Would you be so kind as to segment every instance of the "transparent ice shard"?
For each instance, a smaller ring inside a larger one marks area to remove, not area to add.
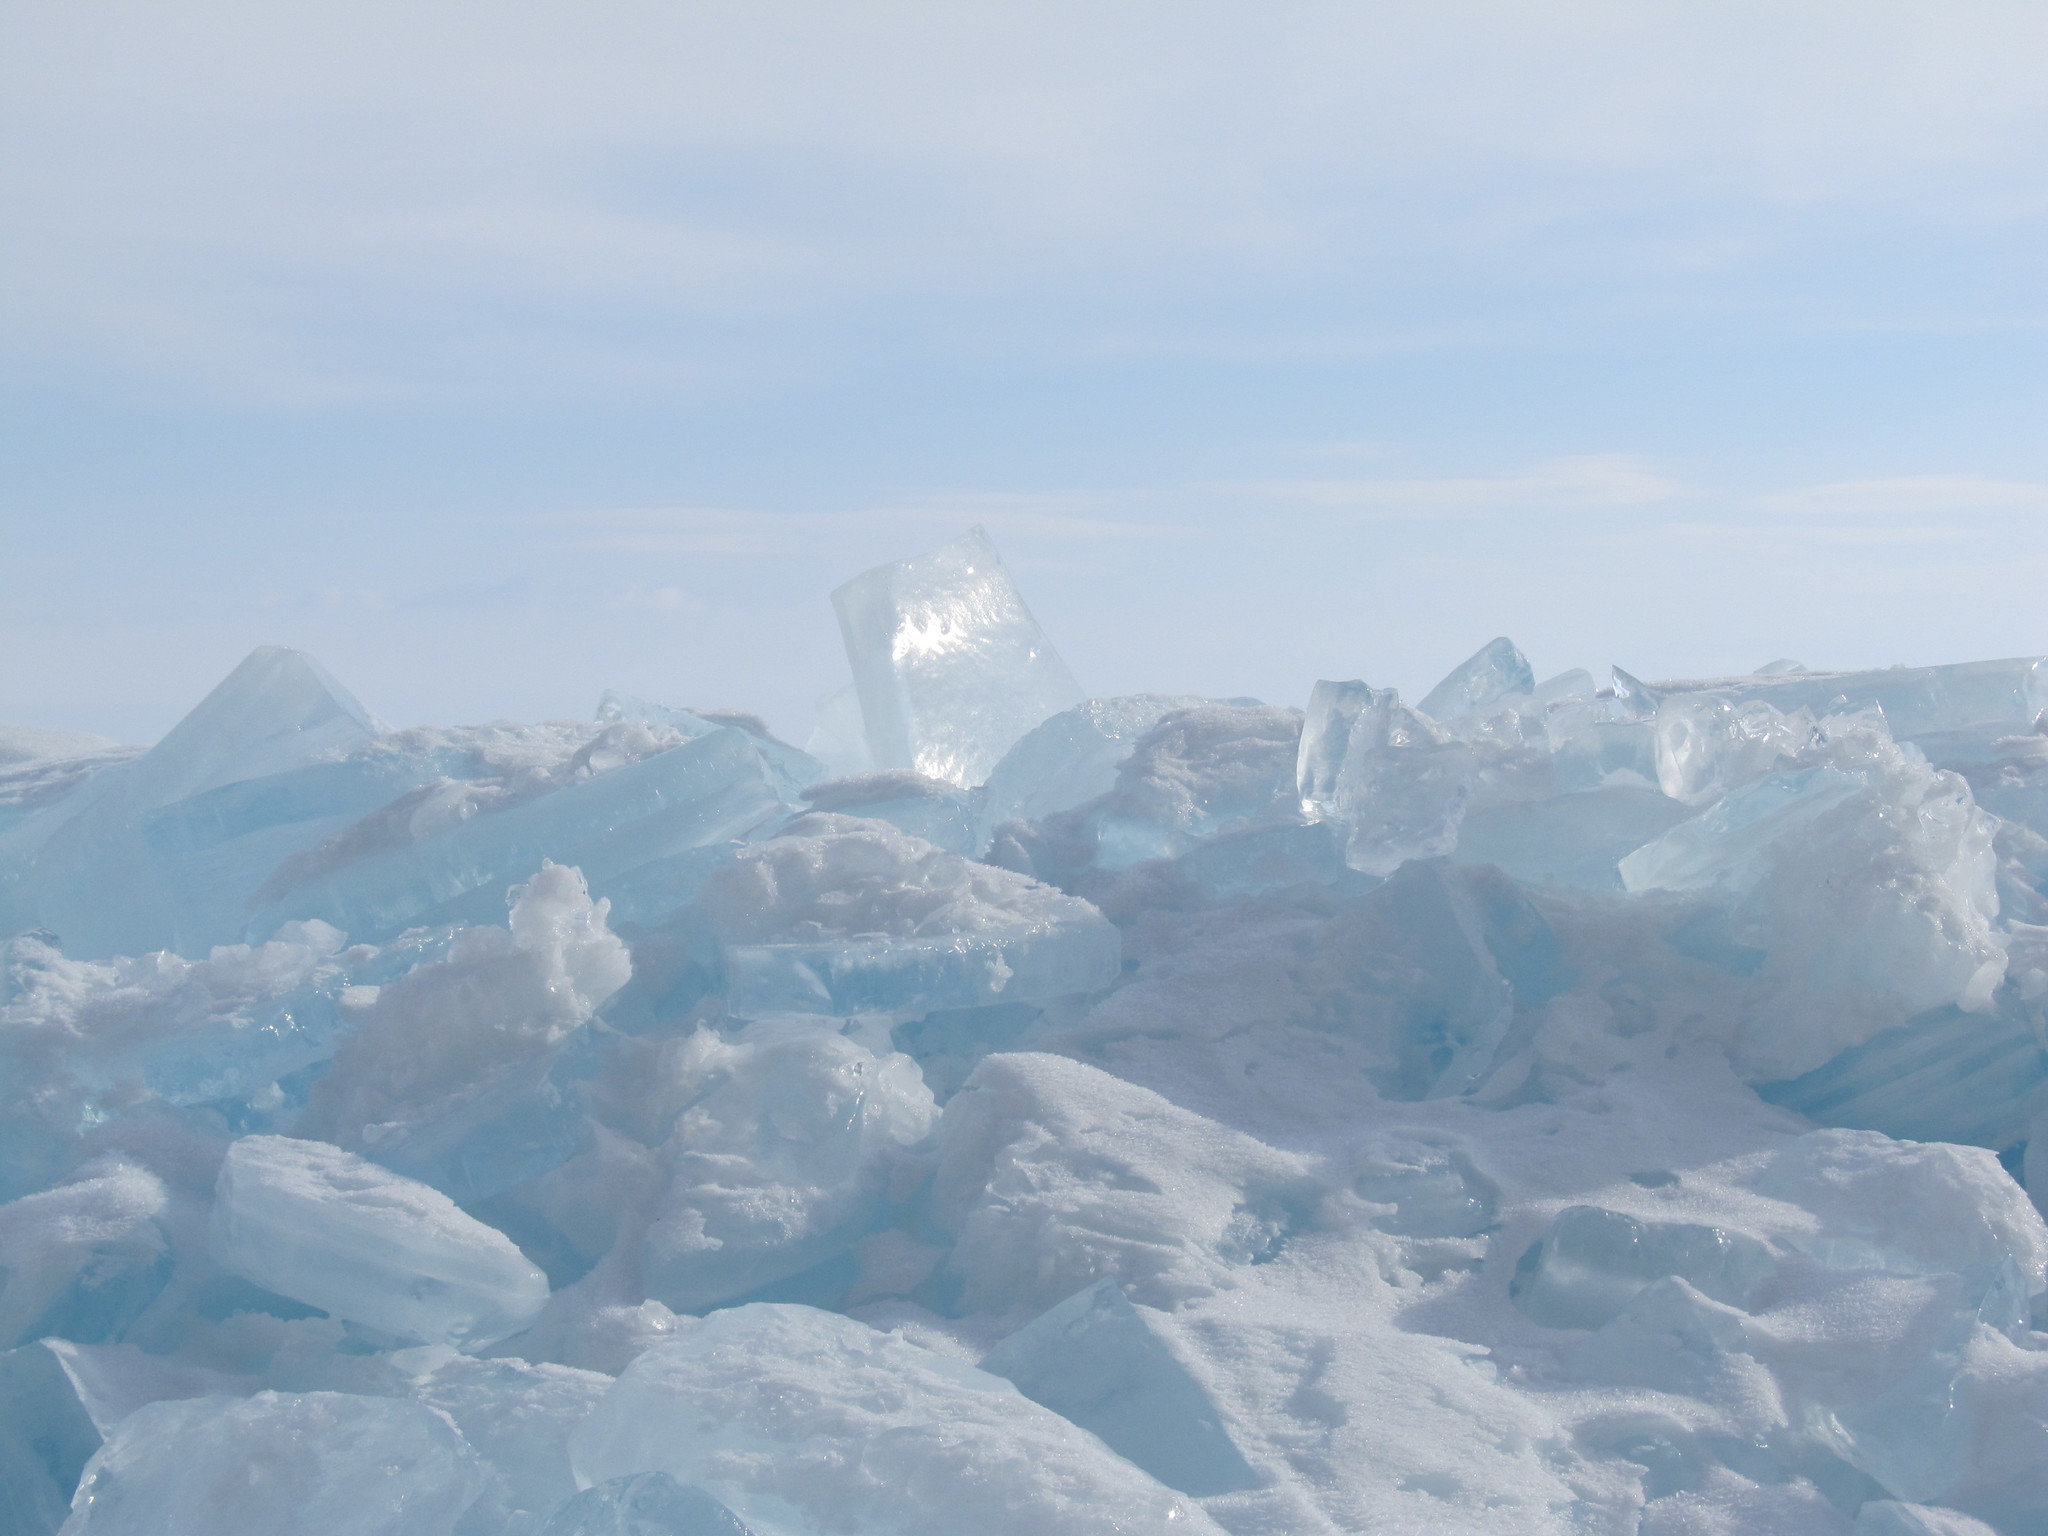
[[[1447,675],[1416,705],[1420,712],[1436,721],[1448,722],[1484,713],[1511,697],[1534,695],[1536,683],[1528,661],[1508,637],[1495,638]]]
[[[778,1531],[830,1530],[854,1536],[1089,1536],[1107,1529],[1139,1536],[1215,1536],[1219,1529],[1206,1514],[1000,1378],[843,1316],[799,1306],[754,1304],[679,1321],[676,1340],[654,1347],[634,1361],[572,1440],[578,1478],[592,1484],[655,1470],[706,1490],[753,1527]]]
[[[1670,1276],[1680,1276],[1708,1297],[1734,1307],[1747,1306],[1776,1264],[1765,1245],[1743,1234],[1701,1224],[1647,1222],[1601,1207],[1578,1205],[1561,1210],[1542,1239],[1523,1254],[1510,1287],[1511,1300],[1530,1318],[1550,1328],[1595,1329],[1621,1313],[1651,1282]]]
[[[820,763],[820,777],[833,778],[857,776],[875,771],[876,763],[867,741],[859,691],[850,683],[819,700],[813,729],[805,744],[805,752]]]
[[[381,941],[409,927],[447,922],[489,922],[496,917],[508,885],[529,875],[547,859],[579,867],[595,893],[659,862],[738,837],[784,809],[773,769],[750,734],[727,726],[683,745],[508,809],[473,816],[428,841],[362,859],[279,896],[250,920],[251,932],[263,936],[285,921],[318,917],[362,941]]]
[[[568,1437],[612,1384],[607,1375],[557,1364],[538,1364],[519,1359],[476,1359],[436,1346],[382,1357],[394,1366],[424,1365],[402,1395],[450,1417],[470,1447],[489,1463],[493,1480],[467,1525],[487,1510],[521,1536],[577,1491],[568,1453]]]
[[[217,1180],[210,1248],[221,1266],[271,1291],[396,1337],[479,1349],[532,1323],[548,1300],[548,1281],[503,1234],[465,1214],[441,1193],[325,1143],[257,1135],[233,1143]]]
[[[827,768],[816,756],[777,739],[758,716],[735,710],[689,710],[660,705],[616,690],[608,690],[601,696],[595,719],[602,725],[637,724],[673,729],[686,740],[693,740],[727,726],[745,731],[776,772],[778,787],[786,798],[793,798],[797,790],[826,776]]]
[[[679,1483],[666,1472],[656,1471],[619,1476],[584,1490],[559,1505],[539,1532],[539,1536],[755,1536],[751,1529],[737,1518],[725,1505],[698,1488]]]
[[[1455,857],[1460,863],[1493,865],[1527,885],[1587,890],[1622,890],[1619,861],[1687,819],[1689,809],[1653,789],[1616,785],[1528,801],[1514,801],[1468,810],[1460,825]]]
[[[66,1536],[163,1536],[170,1532],[228,1536],[277,1536],[283,1532],[319,1532],[323,1536],[455,1536],[459,1519],[482,1490],[485,1475],[474,1454],[446,1420],[415,1403],[330,1392],[295,1394],[264,1391],[246,1399],[217,1396],[149,1404],[116,1426],[85,1469]]]
[[[981,784],[1012,745],[1039,723],[1086,698],[1032,616],[985,532],[977,527],[963,538],[927,555],[877,568],[848,582],[832,593],[861,705],[867,742],[878,768],[907,769],[964,786]]]
[[[2030,731],[2048,705],[2048,658],[2027,656],[1917,668],[1898,667],[1860,672],[1783,672],[1747,677],[1642,683],[1617,670],[1617,686],[1637,696],[1644,707],[1653,711],[1663,699],[1680,694],[1706,694],[1735,706],[1758,701],[1786,714],[1803,707],[1818,715],[1880,709],[1895,737],[1903,741],[1929,734],[1990,727],[2015,735]]]
[[[1354,727],[1362,713],[1375,719],[1399,701],[1394,690],[1377,690],[1358,680],[1342,681],[1320,680],[1314,684],[1305,716],[1297,757],[1297,787],[1303,815],[1317,820],[1338,814],[1337,786],[1351,748]],[[1361,748],[1369,750],[1373,743],[1370,733]]]
[[[24,884],[33,920],[62,934],[68,954],[83,958],[143,953],[179,942],[181,882],[167,879],[148,843],[150,813],[209,791],[343,757],[372,743],[378,723],[308,656],[267,646],[254,652],[148,753],[103,771],[54,810],[63,813],[34,852]]]
[[[1363,873],[1385,876],[1410,860],[1441,856],[1455,850],[1466,807],[1479,783],[1482,762],[1471,745],[1451,739],[1432,719],[1403,705],[1396,690],[1379,690],[1356,681],[1317,683],[1296,764],[1296,786],[1304,815],[1338,821],[1347,828],[1346,863]]]
[[[1209,1395],[1178,1356],[1163,1329],[1163,1318],[1135,1307],[1112,1280],[1103,1280],[1056,1306],[997,1345],[981,1363],[981,1369],[1014,1382],[1025,1395],[1098,1436],[1115,1451],[1168,1486],[1199,1498],[1254,1487],[1258,1479],[1224,1426]]]

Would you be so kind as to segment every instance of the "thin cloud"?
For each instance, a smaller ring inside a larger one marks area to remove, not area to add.
[[[1961,476],[1910,476],[1846,481],[1775,492],[1754,498],[1753,505],[1764,511],[1831,516],[1920,516],[1945,513],[2048,509],[2048,484]]]
[[[1561,457],[1517,475],[1415,479],[1293,479],[1246,482],[1216,488],[1226,492],[1331,512],[1390,517],[1530,511],[1583,511],[1620,510],[1672,503],[1691,495],[1690,488],[1625,454]]]

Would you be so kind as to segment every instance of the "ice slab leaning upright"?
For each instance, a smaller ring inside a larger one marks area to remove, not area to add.
[[[275,1292],[385,1333],[427,1342],[479,1348],[528,1326],[549,1300],[548,1281],[503,1234],[469,1216],[443,1194],[325,1143],[255,1135],[232,1144],[217,1181],[210,1249],[223,1267]]]
[[[961,539],[929,554],[877,568],[850,580],[832,594],[855,679],[867,738],[876,768],[908,769],[964,786],[981,784],[1009,748],[1042,720],[1084,702],[1085,695],[1033,617],[985,532],[977,527]]]
[[[1530,664],[1511,640],[1504,636],[1492,640],[1450,673],[1416,705],[1421,712],[1436,721],[1449,721],[1480,712],[1510,697],[1532,695],[1536,685]]]

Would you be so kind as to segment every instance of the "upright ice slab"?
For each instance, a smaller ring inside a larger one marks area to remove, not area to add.
[[[222,1266],[272,1291],[399,1338],[479,1348],[531,1324],[549,1298],[548,1281],[503,1234],[466,1215],[441,1193],[324,1143],[269,1136],[243,1137],[231,1146],[217,1182],[210,1247]]]
[[[911,770],[967,787],[983,782],[1006,751],[1042,720],[1082,702],[1085,696],[1033,617],[983,529],[976,528],[963,538],[927,555],[877,568],[849,581],[833,593],[875,767]]]
[[[1170,1487],[1200,1498],[1255,1486],[1257,1477],[1221,1422],[1213,1402],[1161,1331],[1163,1320],[1132,1305],[1113,1281],[1104,1280],[1060,1304],[1000,1343],[982,1362],[982,1369],[1012,1381],[1028,1397],[1097,1435],[1111,1448]]]

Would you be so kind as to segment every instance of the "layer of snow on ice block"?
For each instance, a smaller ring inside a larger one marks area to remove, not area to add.
[[[482,1490],[485,1476],[475,1455],[448,1421],[418,1404],[330,1392],[287,1394],[266,1391],[246,1399],[210,1397],[148,1405],[121,1422],[86,1468],[63,1536],[274,1536],[301,1532],[323,1536],[454,1536],[461,1516]]]
[[[973,862],[906,835],[887,823],[818,813],[795,820],[778,837],[745,848],[707,881],[698,901],[725,945],[728,1010],[743,1019],[781,1013],[920,1016],[931,1011],[1003,1002],[1038,1002],[1110,986],[1121,967],[1121,938],[1093,905],[1013,872]]]
[[[271,1136],[252,1136],[231,1145],[217,1181],[210,1247],[220,1265],[274,1292],[397,1337],[477,1349],[524,1328],[538,1316],[550,1296],[546,1279],[502,1233],[470,1217],[439,1192],[328,1144]]]
[[[1307,1163],[1096,1068],[1043,1053],[990,1055],[975,1070],[942,1116],[934,1220],[957,1237],[947,1271],[962,1284],[962,1307],[1027,1319],[1103,1278],[1113,1279],[1146,1305],[1164,1308],[1225,1288],[1244,1267],[1277,1257],[1313,1202]]]
[[[279,897],[252,918],[251,931],[264,935],[286,920],[319,917],[360,940],[376,941],[418,924],[489,921],[497,915],[507,885],[528,875],[548,858],[581,868],[591,888],[601,894],[614,882],[653,862],[738,837],[783,809],[775,772],[752,736],[728,727],[530,802],[469,818],[426,842],[363,858]]]
[[[1013,745],[987,778],[982,809],[984,832],[1007,820],[1035,821],[1094,799],[1116,788],[1118,766],[1168,712],[1201,706],[1205,701],[1195,696],[1134,695],[1105,699],[1092,699],[1043,721]]]
[[[11,1348],[52,1334],[87,1343],[118,1340],[165,1287],[173,1264],[162,1222],[169,1199],[163,1183],[147,1170],[109,1159],[82,1168],[67,1182],[0,1207],[0,1348]]]
[[[1988,1012],[2007,963],[2004,937],[1993,927],[1999,913],[1992,820],[1978,809],[1960,776],[1935,770],[1875,728],[1853,728],[1818,738],[1792,770],[1755,779],[1621,860],[1618,869],[1628,891],[1698,892],[1716,904],[1730,942],[1756,956],[1767,996],[1746,1020],[1736,1052],[1738,1069],[1752,1082],[1793,1078],[1925,1010],[1952,1004],[1972,1013]]]
[[[666,1076],[655,1089],[663,1101],[684,1105],[659,1153],[668,1173],[666,1187],[651,1206],[638,1260],[648,1292],[678,1310],[703,1311],[845,1253],[878,1223],[892,1185],[915,1173],[908,1154],[929,1135],[937,1116],[931,1094],[912,1059],[895,1052],[878,1055],[838,1033],[808,1032],[765,1043],[723,1040],[706,1029],[684,1041],[665,1059]]]
[[[832,594],[859,696],[868,744],[876,767],[908,769],[964,786],[982,783],[1009,747],[1042,721],[1086,698],[1032,615],[984,531],[977,527],[961,539],[930,554],[877,568],[849,581]]]
[[[776,1532],[876,1536],[1088,1536],[1111,1530],[1134,1536],[1217,1536],[1208,1516],[1104,1447],[1099,1440],[1025,1397],[1006,1381],[840,1315],[795,1306],[754,1304],[682,1323],[677,1340],[649,1350],[630,1365],[571,1442],[579,1479],[589,1483],[658,1470],[712,1493],[751,1525]]]
[[[354,1150],[466,1201],[486,1197],[564,1161],[588,1134],[578,1102],[546,1079],[566,1042],[632,976],[627,948],[607,927],[607,902],[591,900],[578,869],[547,863],[528,882],[512,890],[508,927],[467,927],[456,936],[444,961],[417,966],[358,1009],[355,1033],[342,1042],[324,1079],[316,1085],[301,1131]]]
[[[34,921],[61,933],[73,958],[98,958],[168,947],[176,940],[179,920],[175,892],[166,886],[142,833],[148,813],[217,788],[344,756],[374,741],[379,724],[311,658],[295,651],[267,646],[254,652],[148,753],[99,773],[74,795],[51,808],[55,824],[36,850],[18,849],[34,859],[28,886]],[[17,829],[16,840],[45,835],[30,822]]]
[[[1166,1485],[1202,1498],[1256,1486],[1257,1478],[1219,1419],[1216,1407],[1164,1334],[1165,1315],[1134,1307],[1112,1280],[1104,1280],[1061,1303],[1000,1343],[981,1363],[981,1369],[1012,1381],[1025,1395],[1097,1435],[1110,1447]]]
[[[665,1472],[648,1472],[612,1479],[581,1491],[556,1509],[538,1536],[755,1536],[723,1503],[697,1488],[681,1484]]]

